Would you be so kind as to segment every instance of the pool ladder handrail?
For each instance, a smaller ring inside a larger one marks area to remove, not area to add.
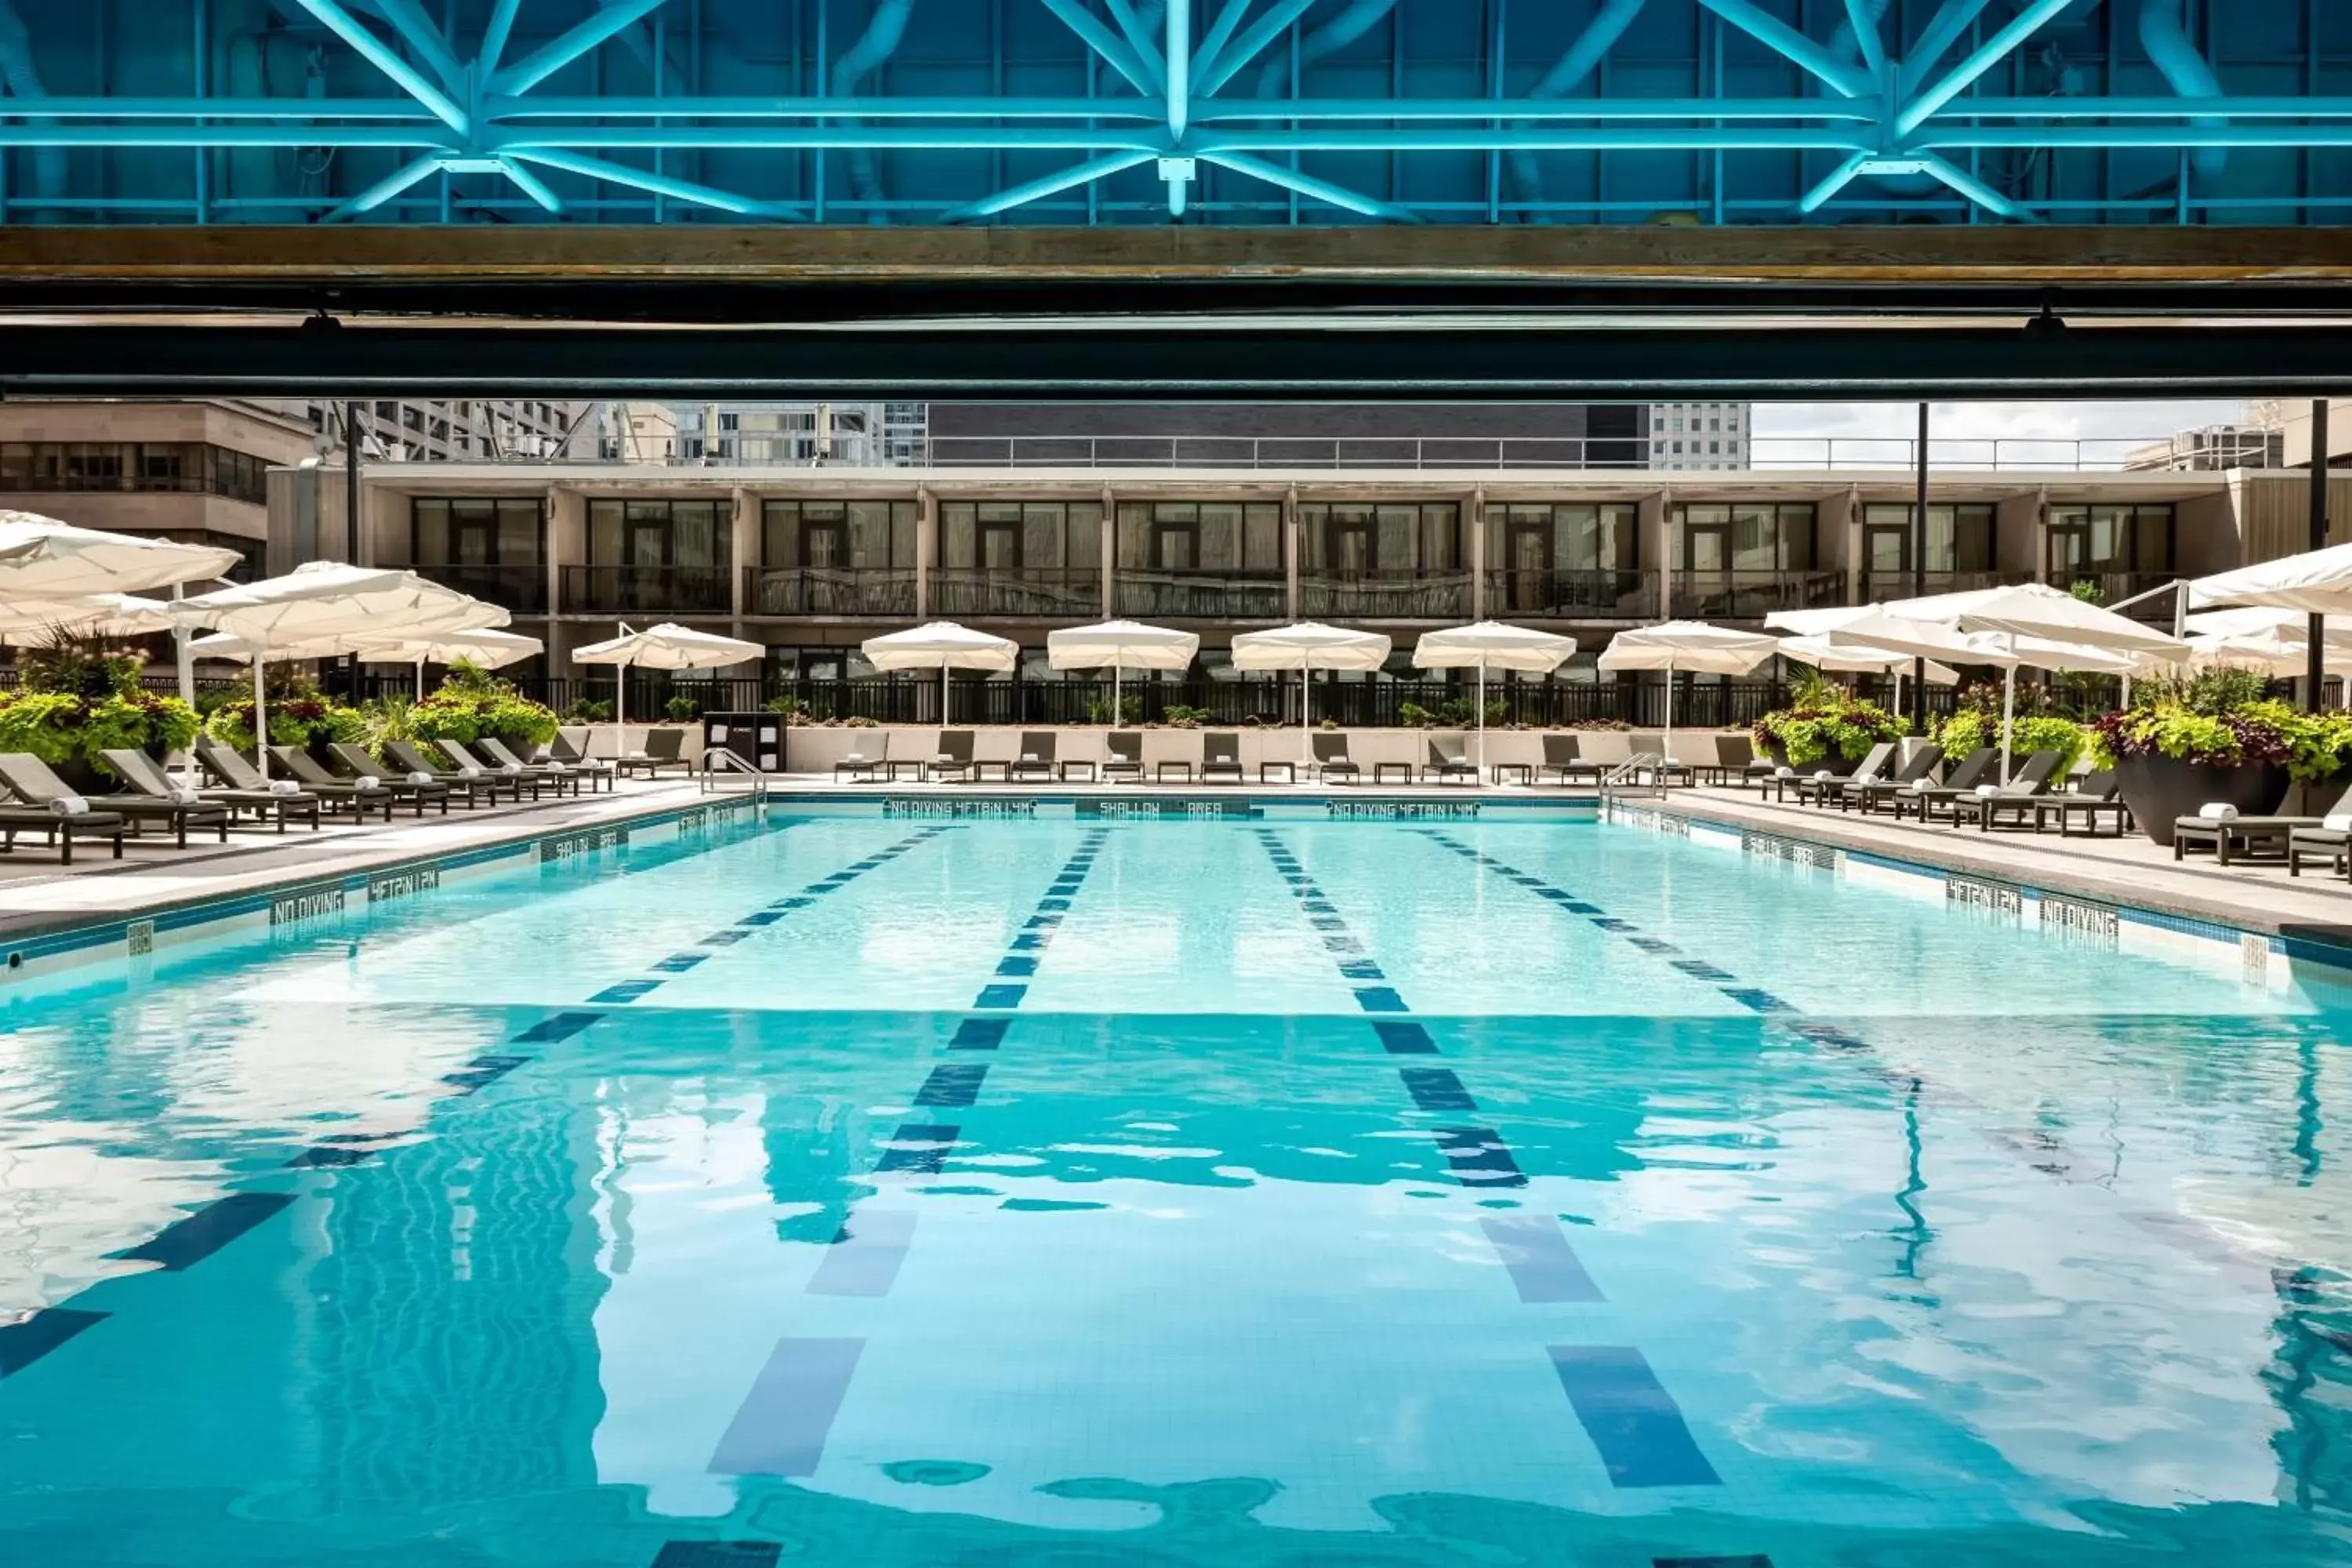
[[[764,805],[770,795],[770,777],[731,749],[724,746],[705,745],[698,773],[699,793],[709,794],[720,789],[717,774],[730,770],[746,774],[751,782],[751,798]],[[729,768],[713,765],[722,759]]]
[[[1662,752],[1638,752],[1607,773],[1601,781],[1600,790],[1604,800],[1614,795],[1645,792],[1663,799],[1666,793],[1667,761]]]

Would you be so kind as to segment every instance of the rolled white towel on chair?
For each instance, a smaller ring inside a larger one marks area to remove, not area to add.
[[[2236,806],[2228,803],[2217,803],[2210,802],[2200,805],[2195,815],[2200,820],[2213,822],[2225,822],[2236,819],[2241,814]]]
[[[482,775],[482,770],[478,765],[467,764],[461,767],[457,770],[460,776],[469,779],[479,779]]]
[[[2327,815],[2322,818],[2323,829],[2332,832],[2352,833],[2352,813],[2337,813]]]
[[[77,795],[62,795],[49,799],[47,804],[49,811],[54,815],[66,817],[78,816],[89,814],[91,808],[88,800]]]
[[[500,764],[499,771],[509,776],[519,775],[523,770],[520,764],[510,763]]]
[[[201,804],[203,798],[198,791],[184,786],[175,786],[170,791],[169,797],[174,804],[184,806],[190,806]]]
[[[1777,778],[1786,779],[1795,777],[1795,772],[1793,768],[1785,764],[1776,766],[1773,772]]]
[[[1824,783],[1832,780],[1836,776],[1832,770],[1825,769],[1816,770],[1812,776],[1814,783]]]
[[[434,774],[428,772],[419,770],[411,772],[406,774],[406,782],[417,785],[428,784],[436,782]]]
[[[268,793],[276,796],[284,797],[299,795],[304,793],[301,785],[296,781],[280,779],[268,781]]]
[[[354,788],[362,793],[373,792],[382,789],[382,782],[377,776],[362,774],[353,779]]]
[[[1924,777],[1911,780],[1906,787],[1913,794],[1925,794],[1934,787],[1930,781]]]
[[[560,775],[567,773],[569,770],[563,763],[552,759],[549,759],[541,764],[545,770],[553,774]]]

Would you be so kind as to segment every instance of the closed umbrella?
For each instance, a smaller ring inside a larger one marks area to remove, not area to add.
[[[1316,669],[1376,671],[1385,666],[1391,645],[1386,635],[1311,622],[1301,622],[1266,631],[1238,634],[1230,642],[1233,667],[1244,671],[1300,671],[1302,679],[1302,761],[1311,756],[1311,675]]]
[[[1665,762],[1673,763],[1674,682],[1677,670],[1737,676],[1749,673],[1778,652],[1780,639],[1765,634],[1747,632],[1701,622],[1676,621],[1619,633],[1596,661],[1601,670],[1610,672],[1656,669],[1666,672]]]
[[[633,632],[624,622],[619,637],[577,648],[571,655],[575,663],[616,665],[615,725],[625,722],[625,672],[630,666],[667,669],[713,668],[765,658],[765,646],[668,623]]]
[[[876,668],[887,671],[939,669],[942,698],[940,722],[950,723],[950,670],[961,668],[999,672],[1013,670],[1018,658],[1019,646],[1012,640],[968,628],[953,622],[940,621],[866,640],[861,646],[864,656]]]
[[[1199,635],[1121,619],[1076,627],[1053,630],[1047,634],[1048,663],[1055,669],[1097,669],[1109,667],[1114,672],[1113,724],[1121,721],[1121,679],[1124,668],[1181,669],[1189,668],[1198,654]]]
[[[288,646],[318,645],[333,639],[414,631],[468,629],[505,625],[510,613],[408,572],[322,562],[309,563],[286,575],[172,602],[167,611],[181,626],[212,626],[264,651]],[[268,735],[263,689],[265,654],[254,663],[255,731],[257,742]],[[257,743],[257,764],[267,776],[268,751]]]
[[[1486,675],[1490,668],[1548,674],[1574,654],[1578,646],[1572,637],[1493,621],[1481,622],[1425,634],[1416,643],[1412,660],[1417,668],[1475,668],[1477,671],[1478,766],[1485,773],[1486,700]]]

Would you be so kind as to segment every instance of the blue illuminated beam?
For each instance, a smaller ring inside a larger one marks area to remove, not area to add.
[[[1159,79],[1149,65],[1137,56],[1125,40],[1111,31],[1076,0],[1043,0],[1044,5],[1067,27],[1124,78],[1139,93],[1146,97],[1159,97],[1160,89]]]
[[[1907,136],[2051,20],[2073,4],[2074,0],[2031,0],[2027,6],[1935,83],[1923,89],[1899,110],[1895,122],[1896,134]]]
[[[487,26],[476,64],[478,72],[487,77],[495,73],[510,37],[520,9],[520,0],[494,0],[494,6]]]
[[[1946,0],[1916,41],[1913,50],[1901,66],[1898,77],[1899,90],[1906,94],[1915,93],[1941,58],[1988,7],[1990,0]]]
[[[448,126],[463,134],[468,128],[468,118],[464,109],[334,0],[299,0],[299,4]]]
[[[1828,48],[1748,0],[1700,0],[1700,4],[1848,98],[1859,98],[1873,92],[1875,84],[1863,69],[1833,55]]]
[[[437,27],[429,18],[416,0],[375,0],[379,9],[399,36],[451,92],[463,92],[465,72]]]
[[[806,212],[799,207],[766,202],[612,161],[553,149],[517,148],[510,156],[547,167],[730,212],[740,216],[781,218],[806,217]]]
[[[372,211],[440,170],[438,155],[425,155],[406,163],[324,215],[322,222],[334,223]]]
[[[520,94],[593,51],[663,5],[667,0],[614,0],[520,60],[500,69],[489,78],[487,89],[500,94]]]
[[[1406,208],[1378,200],[1348,188],[1286,167],[1237,153],[1202,153],[1203,160],[1240,174],[1286,188],[1298,194],[1367,216],[1404,223],[1417,222],[1418,218]]]
[[[1310,8],[1315,0],[1276,0],[1268,11],[1243,31],[1207,65],[1196,71],[1195,97],[1206,99],[1213,96],[1253,58],[1259,54]]]
[[[1115,174],[1155,159],[1155,153],[1126,151],[1070,166],[942,213],[940,222],[953,224],[992,216],[1036,200]]]

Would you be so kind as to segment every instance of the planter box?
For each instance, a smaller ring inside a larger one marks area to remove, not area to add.
[[[2266,816],[2275,813],[2285,797],[2291,780],[2284,765],[2221,768],[2196,764],[2164,757],[2119,760],[2115,771],[2121,796],[2142,832],[2159,846],[2171,846],[2175,822],[2211,802],[2231,805],[2243,816]]]

